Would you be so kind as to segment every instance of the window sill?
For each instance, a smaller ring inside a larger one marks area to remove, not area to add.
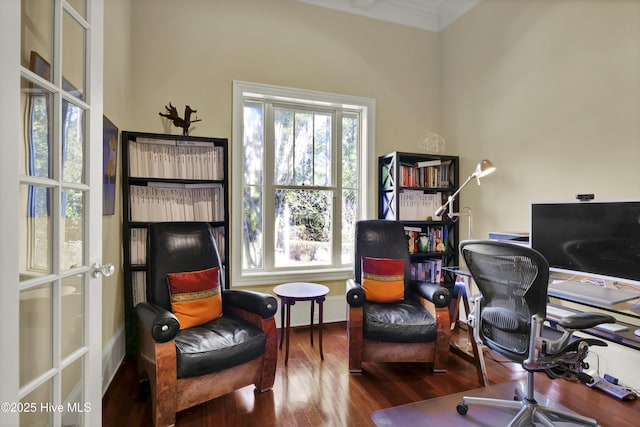
[[[345,280],[353,277],[353,269],[350,267],[343,268],[321,269],[310,269],[303,272],[296,271],[294,272],[269,272],[237,274],[232,274],[233,279],[231,285],[234,286],[247,286],[270,285],[293,282],[323,282],[335,280]]]

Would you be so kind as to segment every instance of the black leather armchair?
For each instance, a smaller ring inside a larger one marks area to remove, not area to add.
[[[407,242],[402,223],[385,220],[364,220],[357,222],[355,230],[355,251],[354,278],[346,281],[347,319],[349,350],[349,371],[354,372],[361,372],[363,362],[427,362],[432,364],[434,372],[445,372],[451,333],[448,307],[451,299],[450,290],[439,284],[410,280],[410,261]],[[393,303],[375,303],[366,300],[365,293],[361,283],[361,257],[387,258],[404,260],[405,274],[404,300]]]
[[[468,320],[474,331],[475,340],[514,362],[520,363],[527,373],[526,390],[515,389],[514,399],[496,399],[465,396],[456,408],[459,414],[466,415],[470,405],[476,405],[503,408],[513,408],[518,412],[508,426],[533,425],[553,425],[558,421],[597,426],[596,420],[558,409],[539,405],[534,396],[534,372],[542,371],[552,378],[568,377],[583,378],[580,373],[585,366],[584,360],[591,345],[607,346],[605,342],[595,339],[576,338],[572,336],[574,330],[591,328],[599,324],[615,322],[613,316],[597,313],[582,313],[563,317],[557,322],[565,331],[558,337],[546,337],[543,333],[543,323],[546,318],[547,293],[549,274],[549,263],[540,253],[528,247],[507,242],[469,240],[461,243],[460,248],[461,255],[480,291]]]
[[[269,295],[249,291],[224,289],[224,272],[221,271],[222,316],[198,326],[180,329],[178,318],[172,313],[167,274],[203,270],[222,265],[210,226],[200,222],[151,223],[148,230],[147,251],[147,301],[137,305],[134,310],[138,320],[140,369],[149,377],[154,426],[166,426],[175,424],[175,413],[254,383],[259,392],[271,389],[274,383],[277,358],[277,336],[274,317],[278,306],[275,298]]]

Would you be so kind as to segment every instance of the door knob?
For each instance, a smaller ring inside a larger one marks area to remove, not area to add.
[[[101,265],[100,265],[96,263],[93,266],[94,270],[92,274],[93,277],[96,278],[103,276],[107,277],[110,276],[115,272],[115,268],[113,264],[109,263]]]

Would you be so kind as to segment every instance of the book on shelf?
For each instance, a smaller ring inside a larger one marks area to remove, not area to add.
[[[452,160],[430,160],[412,164],[408,163],[400,163],[401,186],[406,187],[435,188],[447,188],[451,186],[451,181],[450,177]]]
[[[430,253],[447,252],[449,249],[448,234],[448,228],[444,226],[430,226],[424,227],[404,226],[405,235],[408,243],[409,253]]]
[[[138,303],[146,301],[146,273],[143,271],[136,271],[132,273],[131,281],[132,279],[132,293],[133,307],[135,307]]]
[[[405,236],[407,240],[408,248],[410,254],[417,253],[418,251],[418,236],[422,230],[420,227],[404,226]]]
[[[146,263],[146,248],[147,228],[131,228],[130,255],[130,264],[137,264],[141,265]]]
[[[419,168],[435,166],[439,166],[443,163],[441,159],[433,159],[435,160],[430,160],[420,161],[415,164],[416,167]]]
[[[411,266],[411,278],[414,280],[425,281],[433,283],[444,283],[443,264],[443,260],[440,258],[436,258],[410,264]]]

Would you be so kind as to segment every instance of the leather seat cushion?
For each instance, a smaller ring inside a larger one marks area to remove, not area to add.
[[[417,301],[405,299],[404,301],[396,303],[379,304],[375,303],[366,303],[363,308],[363,335],[365,339],[389,342],[416,343],[431,342],[436,341],[437,333],[437,326],[435,318],[421,305]]]
[[[177,378],[186,378],[198,376],[227,369],[252,360],[264,354],[266,342],[266,336],[261,330],[252,324],[241,319],[235,319],[227,316],[223,316],[201,325],[179,331],[175,339],[177,356]]]

